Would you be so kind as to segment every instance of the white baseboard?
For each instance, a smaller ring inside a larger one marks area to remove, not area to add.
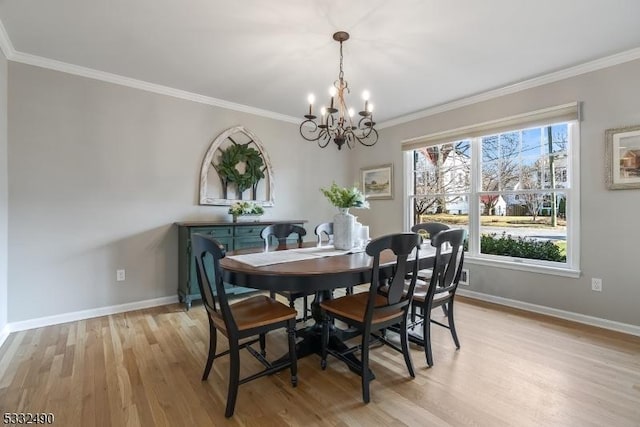
[[[9,323],[4,329],[9,333],[64,323],[125,312],[153,307],[170,304],[178,302],[178,297],[177,296],[170,296],[117,305],[73,312]],[[0,346],[4,340],[1,339],[4,335],[0,332]]]
[[[523,310],[551,316],[584,324],[598,327],[614,331],[621,332],[636,336],[640,336],[640,326],[632,325],[572,312],[557,309],[538,305],[500,297],[458,288],[457,293],[462,296],[480,300]]]
[[[4,326],[0,332],[0,348],[4,343],[5,341],[8,337],[11,331],[10,330],[9,324],[8,324]]]

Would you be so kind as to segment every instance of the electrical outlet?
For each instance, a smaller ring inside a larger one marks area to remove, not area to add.
[[[600,278],[592,278],[591,283],[591,287],[593,291],[601,292],[602,290],[602,279]]]
[[[125,281],[126,278],[124,269],[118,269],[116,272],[116,280],[119,281]]]
[[[470,285],[469,278],[469,270],[467,269],[462,269],[460,278],[459,285],[469,286]]]

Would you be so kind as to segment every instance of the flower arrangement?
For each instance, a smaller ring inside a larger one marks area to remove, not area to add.
[[[245,202],[237,202],[232,205],[229,209],[228,213],[235,217],[245,215],[260,215],[264,214],[264,208],[254,202],[247,201]]]
[[[339,187],[335,182],[328,188],[321,188],[320,190],[329,201],[335,206],[339,208],[350,208],[352,207],[369,209],[369,204],[364,195],[356,186],[350,187]]]

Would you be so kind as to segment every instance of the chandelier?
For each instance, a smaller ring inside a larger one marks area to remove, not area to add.
[[[354,110],[346,106],[345,93],[351,93],[348,84],[344,79],[342,43],[349,39],[349,33],[340,31],[333,34],[333,39],[340,43],[340,65],[338,79],[334,81],[333,86],[329,89],[330,102],[328,107],[321,106],[321,115],[319,123],[315,122],[317,117],[313,113],[313,104],[316,97],[311,93],[308,98],[309,106],[309,113],[305,115],[305,119],[300,126],[300,134],[306,141],[317,141],[320,148],[325,148],[332,139],[340,150],[345,143],[351,149],[356,141],[366,146],[372,146],[378,141],[378,133],[374,127],[375,123],[372,118],[373,105],[369,103],[369,91],[363,91],[364,109],[358,113],[360,117],[354,126]]]

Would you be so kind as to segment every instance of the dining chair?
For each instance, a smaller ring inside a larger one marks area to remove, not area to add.
[[[398,233],[380,237],[371,241],[366,248],[366,253],[372,257],[371,282],[368,292],[354,294],[335,299],[322,301],[320,305],[325,314],[323,321],[321,367],[324,371],[327,366],[327,355],[330,354],[346,363],[351,367],[360,371],[363,401],[368,404],[370,397],[369,384],[371,379],[369,368],[369,350],[372,339],[383,343],[403,354],[406,365],[411,377],[415,376],[408,344],[407,315],[416,282],[417,264],[420,241],[419,235],[415,233]],[[333,319],[338,319],[348,324],[362,336],[360,345],[341,351],[329,349],[329,328]],[[396,255],[392,278],[381,278],[379,268],[381,252],[389,249]],[[395,324],[400,332],[401,347],[387,340],[384,331]],[[359,349],[361,356],[360,367],[346,356],[351,355]],[[382,285],[388,286],[388,293],[384,296],[377,292]],[[405,292],[405,275],[412,273],[408,289]],[[410,260],[410,256],[415,249],[415,257]]]
[[[433,365],[433,360],[430,337],[430,328],[431,322],[450,330],[455,345],[458,350],[460,345],[455,326],[454,317],[454,299],[461,275],[464,259],[464,250],[463,246],[466,235],[466,231],[462,229],[450,229],[439,232],[431,237],[431,245],[436,248],[436,252],[432,274],[428,281],[419,280],[415,286],[413,293],[412,306],[412,323],[409,329],[414,330],[422,323],[422,337],[410,333],[411,340],[423,346],[428,367]],[[448,325],[432,319],[431,312],[435,307],[446,307],[445,315],[448,319]],[[418,318],[414,323],[414,316]],[[419,308],[419,312],[413,308]]]
[[[306,234],[306,230],[302,227],[297,225],[285,223],[273,224],[266,227],[261,231],[261,237],[264,241],[265,245],[265,250],[269,248],[275,238],[278,244],[275,250],[282,250],[287,249],[287,240],[293,235],[297,235],[297,246],[301,247],[303,242],[303,238]],[[277,293],[287,298],[290,307],[294,308],[295,299],[303,298],[303,312],[302,317],[297,320],[307,322],[309,309],[308,302],[308,296],[312,293],[282,291],[270,291],[271,298],[275,298],[275,294]]]
[[[327,244],[333,244],[333,222],[320,223],[315,229],[314,232],[317,238],[317,243],[320,247],[326,240]]]
[[[225,291],[219,261],[226,256],[221,244],[209,236],[194,234],[192,238],[192,245],[196,262],[196,275],[205,308],[208,314],[210,339],[208,354],[202,381],[207,380],[215,359],[230,354],[230,370],[225,417],[231,417],[234,412],[239,385],[290,366],[291,383],[295,388],[297,384],[297,361],[295,343],[295,319],[297,314],[295,310],[264,295],[251,297],[230,305]],[[272,364],[266,360],[266,332],[285,327],[288,335],[289,359],[277,364]],[[240,356],[238,351],[244,347],[265,366],[264,370],[240,380]],[[227,337],[230,349],[216,354],[218,332]],[[259,353],[250,346],[257,342],[261,345]],[[240,344],[240,340],[251,339]],[[216,284],[213,290],[211,283]]]
[[[438,233],[442,231],[450,229],[449,225],[443,223],[437,222],[426,222],[424,223],[419,223],[412,226],[411,231],[421,234],[420,231],[423,230],[427,233],[429,240]],[[431,277],[432,269],[423,269],[418,272],[418,278],[427,282]]]

